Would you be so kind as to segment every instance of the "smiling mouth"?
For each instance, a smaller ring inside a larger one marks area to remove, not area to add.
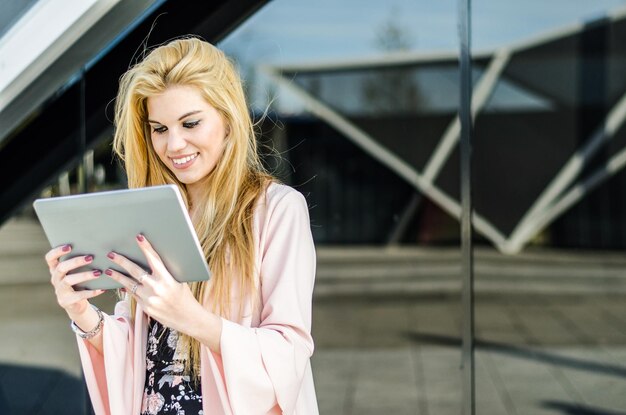
[[[176,165],[183,165],[195,159],[199,154],[200,153],[196,153],[194,154],[189,156],[178,158],[171,158],[172,162]]]

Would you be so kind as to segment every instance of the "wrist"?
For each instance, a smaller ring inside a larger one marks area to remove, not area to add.
[[[203,307],[198,303],[197,307],[189,312],[190,319],[188,321],[185,328],[182,331],[194,338],[215,352],[220,353],[219,343],[220,345],[222,326],[222,318]]]
[[[74,318],[70,315],[71,320],[70,327],[75,334],[84,339],[90,339],[99,334],[102,329],[104,322],[104,315],[95,305],[90,304],[89,310]]]
[[[67,315],[68,315],[69,319],[77,322],[81,322],[85,320],[89,320],[91,318],[93,321],[96,317],[96,313],[89,301],[85,301],[86,305],[79,307],[79,311],[74,307],[71,308],[71,310],[65,309]]]
[[[195,329],[194,337],[203,344],[216,353],[221,353],[220,347],[222,328],[222,318],[214,313],[204,310],[205,312],[204,317],[199,324],[194,327]]]

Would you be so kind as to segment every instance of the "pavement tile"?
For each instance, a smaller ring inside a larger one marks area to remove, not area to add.
[[[429,413],[437,415],[458,415],[462,414],[462,403],[460,398],[456,398],[444,399],[443,398],[433,402],[429,407]],[[480,414],[483,415],[488,415],[486,414]]]
[[[426,374],[424,368],[422,352],[424,348],[418,347],[412,347],[411,350],[415,373],[417,397],[417,410],[420,415],[429,415],[428,402],[429,398],[427,393],[426,384]]]
[[[363,326],[359,343],[361,348],[378,347],[386,348],[391,347],[409,346],[410,342],[406,335],[410,328],[411,324],[409,312],[409,306],[403,302],[399,304],[385,304],[375,303],[370,307],[363,310],[361,316],[365,323]]]
[[[399,402],[395,405],[372,405],[374,404],[360,405],[355,406],[353,411],[345,415],[379,415],[383,414],[404,415],[422,415],[417,413],[415,407],[407,403]]]
[[[562,369],[564,375],[582,398],[582,402],[586,405],[607,410],[622,410],[626,409],[626,366],[621,366],[624,370],[621,376],[595,372],[577,370],[566,368]],[[584,359],[585,355],[579,353],[579,358]]]
[[[592,305],[582,306],[574,306],[567,304],[563,305],[557,304],[553,308],[564,325],[568,327],[571,331],[576,331],[581,340],[587,340],[587,344],[610,344],[617,343],[626,344],[626,332],[622,330],[617,329],[612,322],[605,317],[600,309]],[[623,310],[626,313],[626,304]]]
[[[354,354],[352,349],[333,349],[329,350],[322,350],[316,351],[312,359],[312,367],[318,400],[319,409],[321,414],[341,414],[350,408],[353,400],[354,390],[353,380],[355,376]]]
[[[460,410],[462,402],[462,392],[460,358],[460,351],[453,348],[431,347],[421,349],[425,384],[425,393],[427,397],[428,407],[428,413],[433,415],[446,414],[460,414]]]
[[[576,335],[572,333],[565,327],[545,308],[524,309],[518,307],[510,309],[510,312],[515,314],[515,316],[523,327],[520,328],[526,333],[527,343],[536,345],[560,343],[563,344],[571,344],[578,341]]]
[[[361,334],[361,328],[362,324],[358,313],[358,309],[341,303],[315,302],[313,308],[313,314],[312,333],[315,343],[316,349],[337,347],[341,348],[350,347],[357,347]]]
[[[384,406],[397,405],[399,401],[402,405],[409,404],[413,407],[417,407],[417,386],[410,348],[401,348],[399,349],[363,350],[355,354],[355,363],[357,368],[355,381],[355,405],[380,405]]]
[[[567,390],[558,381],[550,365],[534,361],[531,357],[527,358],[504,356],[492,352],[491,356],[499,378],[511,398],[516,413],[521,415],[550,413],[550,409],[542,408],[540,403],[553,399],[565,402],[576,402],[576,396],[569,395]]]
[[[490,352],[486,352],[478,350],[476,352],[476,368],[477,372],[476,381],[476,407],[481,409],[476,413],[487,414],[491,413],[498,414],[517,415],[512,399],[502,380],[494,363]],[[498,407],[498,411],[494,410]]]

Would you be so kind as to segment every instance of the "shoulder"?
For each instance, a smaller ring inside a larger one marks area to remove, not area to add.
[[[287,185],[272,183],[266,189],[258,205],[255,216],[255,227],[259,252],[259,260],[266,264],[273,260],[277,263],[284,263],[287,257],[297,251],[299,255],[303,255],[302,263],[306,262],[303,258],[314,258],[315,254],[310,221],[309,210],[306,199],[302,193]]]
[[[306,200],[302,193],[291,187],[283,184],[273,182],[267,186],[258,203],[255,215],[258,229],[261,233],[276,224],[290,222],[298,222],[309,225],[309,218],[308,205]]]
[[[286,209],[288,210],[305,207],[308,212],[308,208],[306,200],[303,194],[290,186],[274,182],[272,182],[267,187],[261,201],[261,205],[264,205],[266,210],[272,211],[278,208],[281,210]]]

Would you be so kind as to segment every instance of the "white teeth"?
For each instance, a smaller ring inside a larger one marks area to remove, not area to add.
[[[198,156],[197,152],[196,154],[182,158],[176,159],[172,159],[173,163],[178,165],[186,163],[194,159]]]

